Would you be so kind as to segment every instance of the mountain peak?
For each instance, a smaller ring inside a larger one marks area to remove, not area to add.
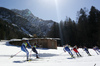
[[[34,17],[34,16],[30,10],[28,9],[22,10],[14,9],[10,9],[13,11],[16,13],[17,13],[24,17],[25,16],[30,16]]]
[[[47,34],[50,30],[52,26],[54,23],[54,21],[50,20],[44,20],[37,17],[33,15],[31,11],[28,9],[20,10],[16,9],[12,9],[10,10],[5,8],[5,10],[0,9],[0,18],[7,21],[8,22],[13,23],[19,27],[24,29],[25,30],[24,33],[26,31],[33,35],[33,34],[37,34],[38,36],[47,35]]]

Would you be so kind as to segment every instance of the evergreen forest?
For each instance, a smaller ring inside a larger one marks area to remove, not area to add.
[[[91,48],[96,45],[100,47],[100,11],[93,6],[92,6],[89,12],[88,9],[84,8],[81,8],[80,11],[77,12],[77,20],[76,22],[72,20],[71,19],[71,18],[66,17],[65,21],[60,21],[59,25],[58,23],[55,23],[52,28],[51,32],[49,32],[49,36],[53,37],[51,38],[56,38],[60,37],[61,39],[61,43],[58,44],[61,46],[67,44],[71,45],[72,46],[76,45],[80,47],[86,46]]]

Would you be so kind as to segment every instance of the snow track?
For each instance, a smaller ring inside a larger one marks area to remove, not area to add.
[[[39,52],[39,55],[41,59],[37,59],[36,60],[35,55],[32,51],[31,56],[31,57],[33,60],[34,61],[20,63],[20,61],[22,61],[26,60],[26,54],[23,52],[21,52],[16,56],[12,58],[10,58],[10,56],[15,54],[19,51],[21,50],[20,47],[13,46],[9,44],[9,43],[5,41],[6,42],[0,42],[0,66],[62,66],[60,65],[67,66],[95,66],[93,65],[98,66],[100,66],[100,55],[98,55],[93,51],[95,50],[89,49],[89,50],[92,56],[88,56],[81,48],[79,50],[80,54],[84,57],[77,58],[74,52],[72,51],[75,57],[76,57],[75,59],[71,58],[69,54],[68,53],[63,51],[63,47],[59,47],[56,49],[39,49],[38,47],[37,51]],[[29,52],[32,50],[28,48]]]

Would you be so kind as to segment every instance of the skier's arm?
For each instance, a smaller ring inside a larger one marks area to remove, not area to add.
[[[31,47],[30,43],[27,41],[27,44]]]
[[[63,48],[64,52],[66,52],[65,48]]]

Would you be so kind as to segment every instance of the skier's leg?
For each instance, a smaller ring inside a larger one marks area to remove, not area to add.
[[[74,56],[68,51],[69,55],[72,57]]]
[[[73,54],[70,50],[70,54],[73,55]]]
[[[98,52],[100,53],[100,49]]]
[[[22,45],[21,50],[24,51],[27,55],[27,59],[28,61],[29,54],[28,50],[23,46]]]
[[[82,57],[80,53],[78,51],[79,56]]]
[[[77,56],[78,58],[79,56],[77,52],[75,52]]]
[[[97,51],[100,53],[100,52],[99,48]]]
[[[92,55],[88,52],[90,51],[85,52],[90,56]]]
[[[35,50],[36,56],[36,58],[40,58],[38,56],[38,52],[36,51]]]
[[[71,55],[70,52],[69,53],[68,51],[69,55]]]
[[[27,61],[29,58],[29,53],[27,49],[25,50],[27,55]]]
[[[36,54],[36,58],[39,58],[38,54]]]
[[[99,55],[96,49],[95,51],[97,54],[98,55]]]
[[[27,49],[25,49],[25,53],[27,54],[27,62],[29,59],[29,53]]]
[[[73,54],[70,50],[70,53],[73,57]]]
[[[36,52],[36,58],[40,58],[38,56],[38,53],[36,49],[34,48],[32,48],[32,50],[35,54]]]
[[[70,51],[71,56],[74,58],[75,58],[72,52]]]
[[[90,52],[89,54],[88,52],[89,56],[91,56]]]

